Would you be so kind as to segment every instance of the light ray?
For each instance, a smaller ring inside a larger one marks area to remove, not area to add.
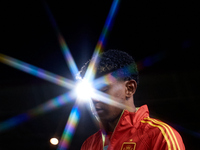
[[[113,0],[113,2],[109,13],[104,26],[103,30],[101,34],[93,55],[92,59],[86,72],[85,79],[89,81],[89,82],[93,81],[94,77],[96,73],[96,69],[95,67],[98,63],[98,56],[101,50],[102,50],[105,43],[105,39],[115,14],[116,14],[117,7],[119,2],[119,0]],[[59,145],[59,150],[66,149],[68,149],[72,136],[76,128],[80,115],[78,108],[79,107],[75,105],[72,110],[69,117],[68,122],[65,128],[64,132],[62,136],[62,141]]]
[[[122,109],[128,109],[130,108],[121,103],[120,103],[116,101],[120,101],[118,98],[110,96],[104,92],[101,92],[101,89],[105,86],[109,85],[111,81],[112,82],[115,82],[118,78],[122,78],[125,76],[129,76],[127,75],[137,73],[135,69],[132,69],[133,67],[132,63],[131,65],[119,69],[111,73],[105,75],[93,81],[93,83],[88,82],[87,79],[80,79],[80,80],[77,84],[75,91],[77,93],[79,101],[87,102],[88,103],[91,99],[91,98],[113,106],[118,107]]]
[[[62,51],[65,58],[65,60],[74,78],[75,78],[76,74],[77,76],[78,70],[78,69],[75,62],[67,45],[63,37],[60,32],[57,24],[47,4],[45,2],[44,4],[45,8],[50,20],[53,27],[54,28],[57,35],[60,46]]]
[[[66,150],[68,149],[74,133],[80,118],[80,112],[77,104],[76,103],[72,109],[70,114],[66,125],[63,133],[62,136],[61,140],[58,147],[58,150]]]
[[[99,60],[98,59],[99,54],[102,52],[104,45],[105,47],[106,40],[108,33],[109,30],[114,19],[114,17],[116,14],[119,4],[119,1],[121,0],[113,0],[110,10],[105,23],[99,39],[94,51],[92,58],[92,60],[91,60],[85,75],[85,78],[90,80],[91,81],[93,80],[96,73],[96,67],[98,63]]]
[[[138,73],[138,70],[136,69],[135,64],[131,64],[129,65],[124,67],[112,72],[98,78],[93,81],[93,85],[92,86],[96,89],[100,89],[109,84],[109,82],[114,80],[113,76],[114,77],[117,78],[115,79],[121,78],[132,75],[136,74],[135,75],[139,74]]]
[[[29,120],[30,118],[30,116],[26,113],[22,113],[24,114],[21,114],[6,120],[7,121],[0,122],[0,133],[16,126],[20,124]]]
[[[0,54],[0,61],[1,61],[6,64],[33,75],[65,87],[72,89],[73,85],[72,81],[51,73],[39,68],[13,58]],[[99,54],[102,50],[105,45],[107,35],[118,6],[119,0],[113,0],[113,2],[107,18],[103,29],[98,42],[95,48],[94,55],[93,53],[93,58],[86,73],[86,79],[88,79],[92,81],[96,72],[95,67],[96,64],[98,64],[98,56]],[[72,110],[69,117],[67,124],[65,128],[59,148],[59,149],[68,148],[73,135],[77,125],[80,117],[80,113],[77,105],[75,105]],[[33,109],[26,114],[23,114],[10,119],[9,123],[11,127],[16,125],[29,119],[31,115],[32,116],[35,116],[53,109],[60,105],[56,104],[58,100],[51,100],[51,101],[34,109]],[[47,10],[50,15],[52,23],[57,33],[58,38],[63,52],[66,60],[71,72],[72,72],[73,76],[78,73],[78,70],[72,57],[68,47],[58,29],[54,19],[53,18],[49,10]],[[100,99],[104,99],[102,101],[106,102],[111,98],[108,98],[108,95],[103,95],[103,93],[98,93],[97,91],[98,98],[100,95]],[[109,104],[113,104],[113,105],[121,107],[121,105],[114,103],[109,102]],[[5,122],[3,122],[2,126],[5,128]],[[60,103],[63,104],[63,101]]]
[[[191,135],[200,139],[200,132],[194,131],[186,128],[177,124],[174,124],[170,123],[174,128],[186,133]]]
[[[23,123],[27,121],[32,118],[45,113],[49,111],[57,108],[63,105],[73,101],[74,98],[75,100],[75,93],[73,92],[69,92],[52,99],[41,105],[28,111],[27,112],[27,113],[20,114],[7,120],[0,123],[0,132],[2,132],[14,127]]]
[[[28,110],[28,114],[31,116],[36,116],[40,114],[42,114],[57,108],[70,102],[74,101],[73,99],[77,98],[76,97],[75,92],[71,91],[69,92],[64,94],[50,100],[43,104],[42,104],[35,108],[30,110],[29,112]]]
[[[107,104],[110,105],[123,109],[125,109],[129,110],[131,107],[125,105],[117,101],[121,101],[121,99],[111,96],[110,95],[100,91],[96,90],[94,90],[94,93],[92,99],[95,99],[102,102]]]
[[[91,96],[93,93],[94,87],[93,89],[92,84],[85,79],[80,79],[77,83],[75,89],[76,95],[77,93],[77,98],[79,101],[86,102],[91,98]]]
[[[45,70],[32,65],[19,60],[8,56],[0,53],[0,62],[1,62],[17,69],[30,74],[37,77],[41,78],[56,84],[62,86],[66,88],[71,89],[74,87],[74,82],[68,79],[61,76],[57,75]]]
[[[149,67],[160,61],[165,58],[167,53],[165,52],[167,51],[161,51],[153,55],[147,57],[141,60],[136,63],[139,71],[143,70],[144,68]]]

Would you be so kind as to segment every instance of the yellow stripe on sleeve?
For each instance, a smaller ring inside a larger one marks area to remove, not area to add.
[[[178,150],[180,150],[180,147],[178,143],[177,139],[173,131],[169,125],[163,122],[159,121],[155,119],[150,119],[150,118],[147,119],[152,120],[154,122],[159,124],[162,124],[163,126],[167,126],[171,132],[173,136],[174,140],[171,138],[172,141],[173,147],[175,146],[174,141],[175,140],[177,147],[178,147]],[[172,136],[170,135],[170,137]],[[167,128],[166,128],[167,129]],[[175,149],[175,148],[174,149]]]
[[[171,145],[169,140],[165,132],[161,126],[153,124],[151,121],[147,121],[141,120],[142,123],[147,123],[154,127],[156,127],[160,129],[162,134],[163,134],[164,137],[166,141],[168,146],[168,150],[171,150]]]

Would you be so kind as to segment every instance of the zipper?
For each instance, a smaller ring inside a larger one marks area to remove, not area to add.
[[[104,150],[105,138],[106,137],[103,133],[102,131],[102,136],[103,148]]]

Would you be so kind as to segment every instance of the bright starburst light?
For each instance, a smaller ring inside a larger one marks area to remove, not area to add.
[[[99,60],[97,59],[100,52],[101,51],[103,50],[103,47],[105,43],[105,39],[107,35],[108,31],[113,20],[115,14],[116,14],[119,3],[119,0],[113,0],[113,2],[105,23],[101,34],[94,51],[92,59],[86,72],[86,74],[84,78],[85,79],[89,82],[92,82],[94,78],[96,71],[95,65],[96,67]],[[58,149],[62,150],[63,149],[68,149],[69,145],[70,145],[71,139],[72,137],[67,136],[72,134],[68,134],[70,133],[74,133],[75,128],[70,128],[68,127],[73,120],[69,118],[67,124],[65,128],[67,131],[63,133],[61,141]],[[76,114],[80,114],[77,112],[79,112],[78,107],[76,107],[74,106],[72,110],[77,110],[72,112],[71,111],[70,116],[75,116]],[[78,123],[79,119],[76,121],[76,125]],[[66,143],[68,144],[63,144]],[[69,138],[66,138],[67,137]]]
[[[89,85],[89,90],[87,90],[91,92],[85,95],[94,96],[91,93],[92,89],[90,86],[93,81],[96,71],[95,67],[98,63],[98,55],[102,52],[105,45],[106,37],[112,23],[117,10],[119,4],[119,0],[113,0],[111,7],[101,34],[94,51],[92,58],[93,58],[86,72],[85,76],[82,80],[82,82],[77,83],[78,87],[76,88],[74,82],[70,80],[60,76],[54,74],[37,67],[24,62],[14,58],[7,56],[3,54],[0,54],[0,61],[10,66],[30,74],[35,76],[65,87],[69,89],[75,89],[70,92],[52,99],[41,105],[28,111],[27,113],[21,114],[5,121],[0,123],[0,132],[5,131],[5,130],[15,126],[30,119],[30,118],[49,111],[67,103],[70,102],[77,97],[77,93],[73,91],[79,91],[84,86]],[[60,142],[59,143],[58,149],[68,149],[75,130],[80,118],[80,111],[76,102],[70,114],[64,131]],[[51,14],[50,10],[45,3],[45,7],[52,24],[55,30],[63,53],[68,66],[74,78],[78,72],[78,70],[74,60],[66,43],[57,26],[52,14]],[[89,97],[85,97],[83,93],[80,92],[79,94],[80,96],[76,99],[81,100],[82,98],[86,99]],[[104,99],[109,95],[104,95],[99,99]],[[94,97],[103,94],[97,92]],[[107,98],[108,102],[112,103],[112,99]]]
[[[94,90],[91,83],[89,82],[85,79],[79,79],[79,82],[78,80],[77,84],[75,88],[75,91],[77,95],[77,99],[82,102],[86,102],[92,98],[90,97],[93,97]]]

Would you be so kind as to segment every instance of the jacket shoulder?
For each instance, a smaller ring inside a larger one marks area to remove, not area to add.
[[[96,145],[97,147],[97,143],[98,145],[102,139],[101,136],[101,132],[99,131],[95,133],[89,137],[85,140],[81,147],[81,150],[93,150]],[[98,140],[98,144],[97,142]]]
[[[176,149],[185,150],[185,147],[183,143],[182,139],[180,135],[174,128],[163,122],[159,120],[148,117],[149,118],[145,118],[142,120],[141,121],[144,134],[148,135],[148,136],[151,140],[151,147],[157,148],[168,149]]]

